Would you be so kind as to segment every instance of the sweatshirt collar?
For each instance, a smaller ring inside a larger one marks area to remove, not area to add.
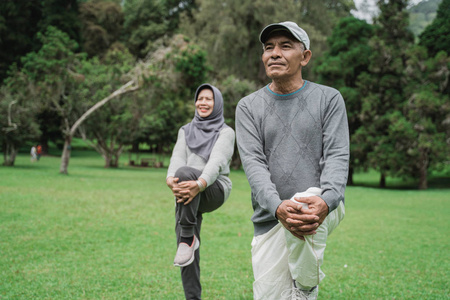
[[[270,84],[269,83],[266,87],[268,91],[272,94],[276,96],[285,97],[291,96],[296,94],[305,88],[306,85],[308,81],[306,80],[304,80],[304,83],[302,87],[301,87],[297,90],[291,93],[287,94],[279,94],[272,91],[269,87]]]

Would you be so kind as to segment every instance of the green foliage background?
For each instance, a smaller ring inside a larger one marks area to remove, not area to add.
[[[20,0],[1,2],[0,7],[0,44],[4,50],[0,56],[2,87],[0,113],[8,121],[8,115],[14,116],[14,125],[3,121],[0,145],[5,154],[4,164],[12,165],[18,148],[39,143],[47,150],[49,142],[70,145],[72,125],[93,105],[113,93],[131,79],[140,85],[138,91],[114,99],[93,114],[76,130],[75,135],[84,137],[104,158],[106,167],[115,167],[121,152],[130,149],[134,152],[142,150],[163,154],[169,154],[176,138],[178,128],[191,120],[193,111],[192,95],[199,83],[210,82],[225,91],[225,119],[233,127],[235,104],[245,95],[267,84],[268,80],[260,61],[261,49],[257,34],[267,24],[288,19],[297,22],[309,33],[314,57],[303,73],[306,79],[335,87],[342,93],[346,102],[352,139],[351,172],[372,168],[380,171],[382,187],[386,176],[421,178],[420,188],[426,188],[428,172],[445,168],[449,155],[449,76],[450,62],[446,44],[449,36],[448,12],[449,0],[426,0],[410,8],[407,0],[378,1],[380,12],[371,25],[350,16],[355,4],[350,0],[298,1],[290,0],[280,3],[258,0],[233,1],[193,0],[184,1],[164,0],[156,1],[138,0],[116,1],[66,1],[43,0],[32,2]],[[240,163],[237,152],[233,159],[233,166],[239,169]],[[3,133],[15,127],[14,138]],[[418,21],[419,16],[426,16],[426,22]],[[416,41],[411,31],[415,27]]]

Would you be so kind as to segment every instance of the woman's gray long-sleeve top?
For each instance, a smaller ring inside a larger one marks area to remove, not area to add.
[[[208,161],[206,161],[201,157],[191,151],[186,143],[185,134],[184,130],[181,128],[178,133],[177,141],[174,147],[168,170],[167,177],[174,177],[175,173],[180,167],[187,166],[195,168],[203,172],[199,178],[205,179],[208,187],[217,180],[224,188],[224,201],[229,197],[232,187],[232,183],[228,176],[230,172],[230,164],[234,149],[235,134],[233,129],[227,126],[220,130],[219,136],[212,150]]]

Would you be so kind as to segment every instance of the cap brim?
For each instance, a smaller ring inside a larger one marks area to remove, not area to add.
[[[271,24],[267,26],[261,31],[260,37],[260,41],[264,44],[267,40],[269,36],[273,31],[278,30],[276,31],[281,30],[289,32],[291,35],[292,33],[289,28],[283,25],[279,24]]]

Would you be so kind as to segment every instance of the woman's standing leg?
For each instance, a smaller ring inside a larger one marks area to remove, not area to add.
[[[186,300],[187,299],[201,299],[201,292],[202,290],[200,280],[200,248],[195,251],[195,257],[193,262],[189,265],[185,267],[180,267],[182,281]],[[202,220],[201,212],[197,217],[197,223],[195,227],[194,233],[196,237],[200,240],[200,232]],[[181,242],[181,227],[177,221],[176,227],[177,245]],[[177,214],[178,216],[178,209]]]
[[[186,238],[194,236],[200,240],[200,232],[202,221],[202,213],[206,212],[210,212],[216,209],[222,205],[224,201],[224,195],[223,188],[220,183],[216,182],[199,194],[187,205],[180,203],[176,203],[176,223],[177,245],[180,243],[182,237]],[[185,267],[181,267],[181,275],[186,299],[201,299],[200,268],[200,249],[196,249],[194,261],[189,265]],[[201,175],[201,171],[190,167],[183,167],[176,171],[175,177],[179,178],[179,182],[191,180],[196,180]]]

